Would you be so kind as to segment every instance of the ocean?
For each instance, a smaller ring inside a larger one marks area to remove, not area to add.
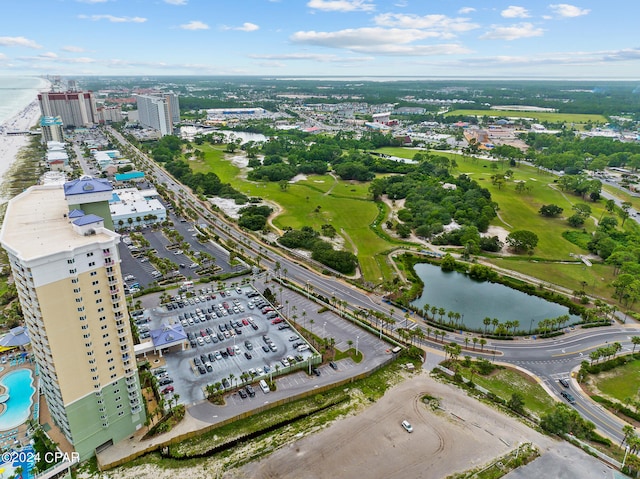
[[[4,123],[22,110],[33,101],[37,99],[37,94],[44,89],[46,89],[48,84],[47,80],[35,77],[30,77],[0,76],[0,125]]]

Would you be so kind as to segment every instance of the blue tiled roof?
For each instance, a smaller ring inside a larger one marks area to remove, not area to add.
[[[104,221],[104,218],[94,214],[89,214],[81,217],[72,222],[78,226],[82,226],[94,223],[96,223]]]
[[[153,330],[150,333],[152,341],[155,347],[160,347],[180,341],[188,339],[181,324],[174,324],[172,325],[163,325],[161,329]]]
[[[80,209],[73,209],[73,210],[69,212],[68,217],[72,219],[81,217],[85,215],[84,211]]]
[[[104,179],[94,178],[89,176],[85,176],[79,179],[70,181],[64,184],[64,188],[65,196],[76,195],[108,191],[112,191],[112,187],[108,180]]]

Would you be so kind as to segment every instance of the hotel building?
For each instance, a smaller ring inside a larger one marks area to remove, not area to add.
[[[170,135],[173,133],[173,124],[180,122],[179,111],[179,104],[177,95],[170,93],[158,95],[135,95],[138,111],[138,121],[143,126],[154,129],[160,132],[161,136]]]
[[[80,455],[81,460],[91,457],[98,451],[129,436],[144,424],[145,418],[119,262],[118,245],[121,237],[106,226],[104,217],[78,208],[92,206],[93,211],[109,211],[108,203],[112,196],[111,186],[105,180],[83,177],[63,184],[48,184],[31,187],[9,202],[0,236],[0,242],[7,251],[35,358],[40,370],[41,385],[52,419]]]
[[[98,119],[95,100],[92,91],[77,92],[73,91],[67,92],[45,92],[38,94],[38,98],[42,115],[46,117],[50,116],[55,117],[59,116],[61,119],[65,128],[72,127],[89,127],[98,123]]]

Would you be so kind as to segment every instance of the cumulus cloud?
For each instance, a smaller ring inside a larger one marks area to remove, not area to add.
[[[575,17],[587,15],[591,11],[588,9],[584,9],[573,5],[567,4],[552,4],[548,6],[557,16],[564,17]]]
[[[441,36],[436,32],[432,32],[416,29],[388,29],[376,27],[372,28],[348,29],[332,32],[300,31],[293,34],[290,38],[292,42],[320,46],[345,49],[356,52],[365,53],[373,53],[391,55],[425,55],[470,53],[468,49],[456,44],[422,45],[409,45],[416,41]]]
[[[62,50],[68,52],[72,52],[76,53],[83,52],[86,50],[84,48],[70,45],[68,46],[66,46],[62,47]]]
[[[77,17],[81,19],[86,19],[94,21],[106,20],[113,23],[143,23],[147,21],[147,19],[143,17],[121,17],[107,14],[95,15],[82,15],[82,14]]]
[[[223,25],[221,28],[224,30],[232,30],[249,32],[258,30],[260,27],[257,25],[249,22],[245,22],[240,26],[235,27]]]
[[[490,31],[479,37],[482,39],[489,39],[506,40],[510,41],[522,38],[542,36],[544,32],[543,29],[535,27],[530,23],[522,23],[509,26],[493,25]]]
[[[307,6],[314,9],[325,11],[352,12],[353,11],[372,11],[375,9],[375,5],[369,2],[371,0],[308,0]]]
[[[374,22],[378,25],[386,27],[390,27],[414,29],[429,29],[437,32],[441,32],[442,36],[450,36],[455,33],[469,31],[478,28],[479,25],[472,23],[467,18],[452,18],[445,15],[434,14],[421,16],[412,14],[398,14],[386,13],[375,16]]]
[[[200,21],[192,21],[188,23],[180,25],[180,28],[186,30],[193,30],[191,31],[200,30],[208,30],[210,27],[206,24]]]
[[[472,13],[476,11],[476,9],[472,7],[463,7],[458,10],[459,15],[460,14],[467,14]]]
[[[21,36],[19,37],[14,37],[2,36],[0,39],[0,46],[17,47],[24,47],[38,49],[43,48],[34,41]]]
[[[526,8],[519,6],[510,6],[502,11],[501,16],[505,18],[527,18],[530,16],[528,11]]]

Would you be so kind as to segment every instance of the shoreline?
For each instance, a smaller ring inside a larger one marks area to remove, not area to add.
[[[12,117],[6,120],[1,126],[2,133],[0,135],[0,182],[4,188],[7,178],[7,174],[16,162],[21,149],[28,145],[30,136],[16,135],[7,135],[5,131],[26,130],[31,129],[38,121],[41,115],[37,97],[24,108]],[[0,205],[9,201],[10,197],[5,196],[6,193],[0,192]]]

